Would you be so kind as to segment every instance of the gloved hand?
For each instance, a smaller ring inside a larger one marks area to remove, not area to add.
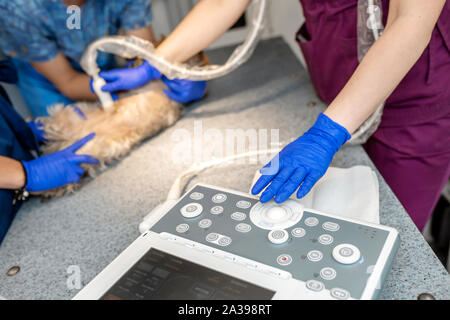
[[[24,189],[30,192],[35,192],[44,191],[64,186],[73,183],[78,183],[84,173],[84,169],[79,165],[85,163],[94,165],[99,164],[98,160],[88,155],[78,155],[74,153],[82,147],[95,136],[95,133],[91,133],[71,146],[61,151],[38,158],[34,160],[22,162],[27,175],[27,183]]]
[[[106,92],[126,91],[134,89],[142,86],[153,80],[162,78],[162,76],[160,72],[146,61],[144,61],[140,66],[132,68],[124,68],[107,71],[103,71],[98,74],[108,83],[102,87],[102,90]]]
[[[199,100],[203,97],[206,91],[207,81],[194,81],[183,79],[176,79],[170,80],[163,75],[162,80],[170,90],[163,90],[167,97],[177,102],[182,104],[186,104],[194,101]]]
[[[305,196],[315,184],[326,172],[335,154],[344,143],[350,139],[351,135],[346,129],[323,114],[320,114],[315,124],[302,136],[288,145],[268,164],[261,171],[262,175],[252,188],[252,194],[258,194],[270,183],[260,197],[260,202],[265,203],[275,197],[275,202],[280,203],[286,200],[298,189],[297,194],[297,198],[301,198]],[[265,170],[268,174],[264,174]]]
[[[90,84],[90,89],[92,93],[97,94],[94,89],[93,82],[94,84],[94,80],[92,77],[90,80],[89,86]],[[118,98],[117,94],[113,93],[110,93],[110,95],[113,101],[117,101],[118,99]],[[103,89],[102,90],[103,92]]]
[[[36,138],[38,142],[39,143],[43,143],[47,141],[47,140],[45,137],[44,125],[41,123],[37,121],[29,121],[27,123],[29,127],[32,131]]]

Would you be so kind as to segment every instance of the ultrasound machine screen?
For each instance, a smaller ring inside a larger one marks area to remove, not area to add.
[[[162,251],[152,248],[117,282],[107,292],[101,299],[108,300],[134,300],[171,299],[175,300],[220,299],[230,300],[235,299],[271,299],[275,293],[264,288],[249,283],[177,257]]]

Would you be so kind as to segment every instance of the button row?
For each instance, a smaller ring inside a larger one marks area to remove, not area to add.
[[[231,244],[232,243],[232,239],[230,237],[226,236],[216,233],[209,233],[206,237],[206,241],[212,243],[216,244],[220,246],[227,246]]]
[[[204,253],[213,255],[224,260],[245,266],[250,269],[278,278],[285,279],[289,279],[293,276],[288,272],[268,266],[262,265],[256,262],[214,248],[195,242],[163,232],[159,235],[162,239],[170,241],[177,244],[186,246],[190,248],[198,250]],[[231,244],[231,238],[215,233],[211,233],[206,236],[208,242],[215,243],[223,246]]]
[[[335,232],[339,230],[340,228],[339,224],[332,222],[327,221],[329,222],[323,222],[322,227],[323,229],[328,231]],[[312,227],[316,226],[319,224],[319,220],[315,217],[307,217],[304,222],[306,226]]]
[[[332,280],[336,277],[337,273],[336,272],[333,268],[329,267],[325,267],[320,270],[320,275],[322,279],[327,280]],[[322,260],[323,256],[322,252],[321,252],[317,250],[313,250],[308,252],[307,257],[311,262],[317,262]],[[277,257],[277,263],[282,266],[286,266],[292,263],[293,259],[290,255],[286,254],[283,254]]]
[[[218,204],[225,202],[227,199],[227,195],[223,193],[218,193],[213,196],[211,200],[215,203]],[[243,200],[241,200],[236,203],[236,207],[243,209],[247,209],[251,207],[252,206],[251,202]],[[189,197],[190,199],[198,201],[204,198],[204,194],[199,192],[192,192]]]
[[[275,244],[281,244],[287,241],[289,237],[287,231],[280,229],[277,229],[270,231],[268,235],[269,241]],[[323,235],[319,236],[318,240],[320,244],[327,245],[331,244],[334,240],[333,236],[326,234],[321,234]],[[305,236],[306,232],[304,228],[299,227],[292,230],[291,231],[291,235],[295,238],[301,238]]]
[[[346,290],[339,288],[334,288],[330,290],[330,295],[335,298],[341,300],[345,300],[349,298],[350,298],[350,293]],[[323,290],[325,288],[323,283],[319,281],[315,280],[310,280],[306,282],[306,288],[310,290],[315,292],[319,292]]]

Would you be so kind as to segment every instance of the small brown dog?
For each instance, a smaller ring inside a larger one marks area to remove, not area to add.
[[[82,147],[77,153],[90,155],[98,159],[103,166],[126,155],[135,146],[143,140],[174,124],[184,112],[184,106],[169,99],[162,91],[167,88],[161,80],[151,82],[144,87],[127,93],[111,107],[103,110],[98,103],[78,103],[73,106],[56,105],[49,109],[50,117],[42,117],[37,120],[44,125],[45,136],[48,141],[43,147],[43,154],[49,154],[63,149],[93,132],[97,133],[95,138]],[[81,184],[72,184],[64,187],[37,194],[47,198],[61,196],[73,192],[79,188]],[[202,53],[192,59],[189,63],[193,65],[207,65],[208,61],[205,55]],[[93,177],[98,166],[83,165],[89,175]],[[85,116],[84,119],[74,108],[79,108]]]

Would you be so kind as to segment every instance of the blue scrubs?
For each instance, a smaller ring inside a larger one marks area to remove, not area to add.
[[[38,146],[36,138],[22,117],[13,109],[4,89],[0,85],[0,155],[22,161],[28,161],[33,159],[30,149],[38,152]],[[22,203],[22,201],[17,201],[13,206],[14,191],[2,189],[0,189],[0,244],[5,236],[5,235]],[[0,81],[7,82],[13,82],[15,77],[12,67],[4,62],[0,62]]]
[[[28,62],[42,62],[52,60],[59,52],[66,56],[76,70],[80,70],[79,63],[86,47],[94,41],[104,36],[118,34],[120,29],[129,30],[139,29],[151,24],[152,17],[150,0],[89,0],[81,7],[79,28],[72,29],[68,27],[68,22],[74,22],[70,19],[73,12],[67,12],[68,7],[60,0],[11,0],[0,2],[0,49],[8,56],[12,58],[17,70],[19,78],[18,86],[27,104],[34,116],[47,116],[47,107],[56,103],[70,104],[74,102],[60,93],[56,87],[31,66]],[[99,68],[106,69],[115,67],[114,59],[111,55],[100,53],[98,62]]]

